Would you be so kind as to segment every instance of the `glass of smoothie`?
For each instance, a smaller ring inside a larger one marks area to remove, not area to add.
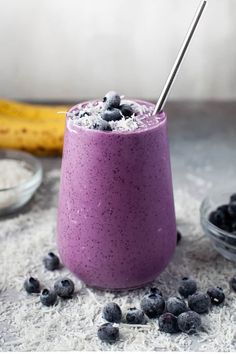
[[[104,289],[120,290],[138,288],[152,281],[163,271],[170,261],[176,247],[176,228],[170,160],[167,131],[167,118],[164,112],[153,115],[154,105],[150,102],[120,98],[115,92],[109,92],[104,99],[85,102],[76,105],[67,112],[61,175],[57,229],[57,244],[63,264],[89,286]]]

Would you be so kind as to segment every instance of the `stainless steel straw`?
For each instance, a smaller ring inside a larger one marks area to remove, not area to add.
[[[171,71],[157,103],[154,110],[153,114],[154,116],[157,112],[161,112],[163,109],[169,93],[175,78],[185,54],[193,35],[199,21],[207,2],[206,0],[202,1],[195,15],[187,33],[187,34],[181,47],[175,62]]]

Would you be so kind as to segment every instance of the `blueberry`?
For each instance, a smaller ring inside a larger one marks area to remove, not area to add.
[[[219,210],[218,210],[211,212],[209,216],[209,221],[214,225],[220,228],[221,228],[221,227],[225,222],[225,217],[223,212]]]
[[[59,269],[60,265],[60,262],[58,256],[56,256],[53,252],[49,252],[45,258],[44,256],[43,262],[46,269],[52,271],[58,269]]]
[[[92,128],[96,130],[105,131],[112,131],[112,129],[109,123],[104,120],[98,122],[94,124],[93,124]]]
[[[179,244],[180,240],[181,242],[182,237],[181,233],[179,233],[181,232],[177,230],[177,244]]]
[[[230,218],[236,219],[236,201],[232,202],[231,202],[228,207],[228,211],[230,216],[232,217]]]
[[[121,112],[122,113],[124,117],[130,117],[132,116],[134,112],[132,107],[130,105],[126,104],[122,104],[119,108],[120,108]]]
[[[187,333],[188,334],[194,334],[200,328],[201,324],[201,318],[199,314],[193,311],[189,311],[179,315],[177,319],[179,329],[183,332]]]
[[[224,302],[225,298],[225,296],[222,288],[218,287],[214,287],[216,288],[212,288],[208,289],[207,293],[209,296],[213,305],[219,305]]]
[[[230,286],[236,293],[236,276],[235,276],[231,278],[230,282]]]
[[[122,117],[122,115],[119,109],[115,108],[111,108],[113,109],[108,109],[104,111],[101,115],[101,118],[106,121],[108,122],[111,121],[117,121],[121,119]]]
[[[118,304],[114,303],[115,302],[111,302],[107,304],[106,304],[103,309],[103,318],[109,322],[116,323],[117,323],[121,322],[122,314],[121,310]]]
[[[120,96],[114,91],[110,91],[104,96],[103,100],[104,104],[104,108],[106,109],[113,108],[119,108],[121,99],[120,100]]]
[[[25,280],[24,285],[24,287],[27,293],[39,293],[40,291],[40,285],[39,281],[36,278],[30,277],[29,278]]]
[[[43,305],[48,306],[53,306],[56,302],[57,298],[57,294],[53,291],[51,291],[47,289],[43,289],[40,296],[40,300]]]
[[[194,294],[190,296],[189,295],[188,302],[189,308],[193,311],[194,311],[200,314],[208,312],[211,302],[211,300],[208,294],[202,292],[198,292]]]
[[[75,115],[78,115],[80,119],[81,118],[82,118],[86,116],[86,115],[89,116],[91,115],[91,113],[86,111],[82,111],[84,110],[80,111]]]
[[[171,297],[167,299],[166,304],[166,311],[173,314],[173,315],[177,316],[182,313],[187,311],[188,309],[186,304],[185,301],[178,297]]]
[[[132,308],[131,308],[127,311],[126,318],[127,323],[132,324],[145,324],[146,322],[145,316],[143,311],[134,307]]]
[[[64,278],[57,280],[54,285],[54,289],[57,295],[61,297],[62,298],[71,298],[74,292],[74,284],[72,280],[68,278]]]
[[[150,318],[155,318],[162,314],[164,312],[165,306],[165,302],[162,296],[159,294],[158,289],[154,288],[153,287],[149,293],[144,295],[143,299],[141,301],[141,307],[144,313]],[[152,290],[155,289],[155,291]]]
[[[197,289],[197,285],[195,281],[194,280],[187,277],[183,277],[185,278],[182,278],[181,282],[180,282],[178,290],[180,295],[186,298],[190,295],[194,294],[195,293]]]
[[[158,322],[160,331],[167,333],[175,333],[179,332],[178,322],[177,321],[177,317],[175,316],[171,313],[166,312],[159,317]]]
[[[231,195],[230,198],[230,203],[236,202],[236,193],[235,193]]]
[[[115,342],[119,339],[119,328],[115,327],[110,323],[105,323],[99,327],[97,334],[100,340],[101,340],[107,343],[111,344]]]
[[[232,232],[236,232],[236,221],[233,221],[231,225],[231,228]]]

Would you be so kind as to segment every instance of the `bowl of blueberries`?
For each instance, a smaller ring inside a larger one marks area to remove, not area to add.
[[[236,193],[233,194],[228,192],[222,193],[215,193],[205,198],[202,203],[200,209],[201,225],[206,234],[210,239],[215,249],[228,260],[236,262]]]

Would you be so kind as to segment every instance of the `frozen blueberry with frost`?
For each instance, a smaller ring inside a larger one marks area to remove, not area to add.
[[[122,115],[119,109],[116,108],[106,109],[101,115],[101,118],[105,121],[109,122],[112,121],[117,121],[121,119],[122,117]]]
[[[200,328],[201,324],[201,318],[199,314],[193,311],[187,311],[189,312],[185,312],[179,315],[177,319],[179,329],[183,332],[189,334],[194,334]]]
[[[177,231],[177,243],[178,245],[181,240],[182,238],[182,235],[178,229]]]
[[[178,290],[179,294],[185,298],[186,298],[190,295],[194,294],[196,292],[197,288],[197,286],[196,281],[188,277],[183,277],[181,281],[180,282]]]
[[[52,291],[47,289],[43,289],[40,296],[40,300],[42,304],[49,307],[49,306],[53,306],[56,302],[57,299],[57,295],[55,291]]]
[[[110,91],[104,96],[103,100],[104,104],[104,108],[106,109],[115,108],[119,108],[121,100],[119,95],[114,91]]]
[[[64,278],[57,280],[54,285],[54,289],[57,295],[61,297],[62,298],[71,298],[74,292],[74,284],[72,280],[68,278]]]
[[[211,300],[208,294],[204,293],[199,291],[199,292],[192,294],[194,295],[189,296],[188,301],[189,308],[193,311],[194,311],[200,314],[205,313],[207,313],[209,309],[211,304]]]
[[[43,258],[43,262],[46,269],[52,271],[59,269],[60,265],[60,261],[58,257],[53,252],[49,252],[46,257]]]
[[[109,123],[104,120],[97,122],[93,124],[92,128],[96,130],[105,131],[112,131],[112,129]]]
[[[133,109],[130,105],[126,104],[123,104],[119,107],[121,112],[124,117],[131,117],[134,113]]]
[[[32,293],[39,293],[40,291],[40,285],[39,281],[36,278],[30,277],[29,278],[25,280],[24,285],[24,289],[25,289],[27,293],[31,294]]]
[[[177,316],[182,313],[187,311],[188,309],[188,308],[184,300],[178,297],[176,297],[172,296],[174,297],[169,297],[166,301],[166,311],[173,314],[173,315]]]
[[[230,285],[231,289],[233,289],[236,293],[236,276],[233,276],[230,280]]]
[[[144,295],[143,299],[141,301],[141,308],[146,315],[150,318],[155,318],[162,314],[164,311],[165,307],[165,303],[164,299],[159,293],[157,289],[154,291],[153,292],[153,287],[150,292]]]
[[[171,313],[166,312],[159,317],[158,322],[160,331],[167,333],[178,333],[179,331],[178,323],[177,321],[177,317],[175,316]]]
[[[127,311],[126,318],[127,323],[132,324],[145,324],[146,322],[145,315],[143,311],[134,307],[132,308],[131,308]]]
[[[222,288],[220,287],[214,287],[207,290],[207,293],[211,300],[211,303],[214,305],[219,305],[224,302],[225,298],[225,295]]]
[[[102,314],[104,319],[108,321],[108,322],[117,323],[121,322],[122,314],[122,312],[118,304],[114,303],[115,302],[111,302],[107,304],[106,304],[103,309],[103,313]]]
[[[97,334],[100,340],[101,340],[104,342],[111,344],[116,342],[119,338],[119,329],[118,327],[114,327],[111,323],[105,323],[99,327]]]

